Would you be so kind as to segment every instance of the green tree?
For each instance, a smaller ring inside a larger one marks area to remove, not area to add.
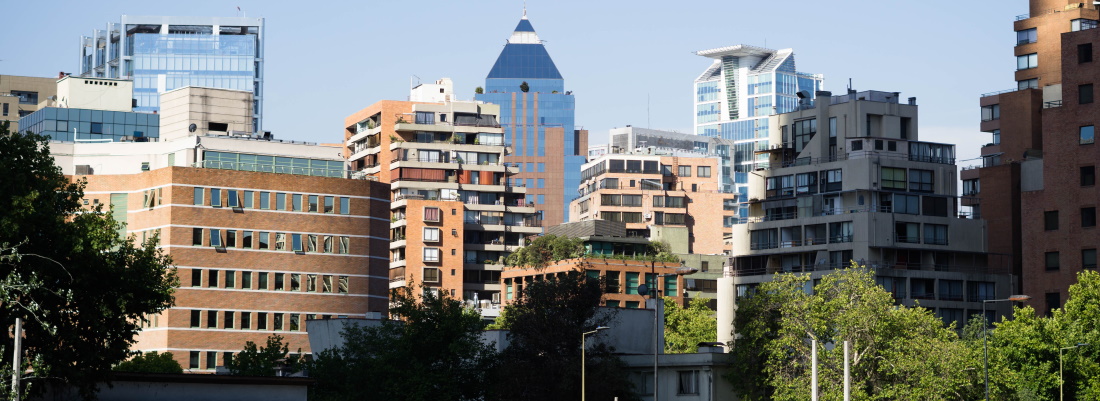
[[[525,81],[523,81],[520,86],[520,90],[525,93],[529,91],[530,88],[527,82]]]
[[[273,335],[268,337],[264,346],[259,346],[251,341],[247,341],[243,350],[237,354],[226,363],[226,367],[232,375],[252,376],[275,376],[277,369],[281,367],[288,374],[301,370],[303,361],[298,357],[289,354],[289,344],[283,344],[284,337],[277,335]]]
[[[484,89],[481,87],[479,86],[475,88],[475,93],[478,94],[482,94],[484,93]]]
[[[9,326],[18,316],[26,320],[23,344],[25,354],[44,362],[35,372],[35,376],[56,378],[79,389],[82,396],[94,396],[97,383],[108,381],[111,367],[130,357],[129,349],[148,315],[162,312],[171,306],[177,281],[170,258],[157,248],[157,237],[140,244],[132,237],[124,239],[117,236],[121,225],[100,208],[82,209],[85,182],[70,182],[53,162],[47,137],[32,134],[8,133],[8,122],[0,124],[0,169],[5,175],[0,181],[0,242],[6,250],[0,265],[0,322]],[[5,337],[5,349],[11,350],[12,339]],[[2,366],[10,369],[10,362],[4,357]]]
[[[448,296],[429,293],[417,298],[409,287],[392,290],[390,315],[398,320],[387,320],[376,326],[346,325],[342,332],[344,343],[342,347],[320,352],[310,367],[311,376],[318,380],[311,393],[311,399],[330,400],[375,399],[413,400],[483,400],[488,386],[487,378],[495,361],[496,353],[492,346],[481,342],[481,317],[475,310],[463,306],[461,302]]]
[[[737,321],[740,338],[733,349],[738,361],[729,377],[744,400],[800,400],[806,398],[810,384],[811,339],[818,341],[819,385],[824,399],[839,399],[843,389],[843,341],[850,340],[853,400],[961,399],[971,392],[974,366],[979,362],[958,338],[953,326],[947,327],[928,310],[894,305],[892,296],[874,282],[871,271],[853,267],[824,276],[819,284],[813,285],[809,275],[780,274],[772,281],[761,285],[755,294],[741,299]]]
[[[510,344],[501,354],[500,367],[495,377],[495,385],[489,399],[500,400],[552,400],[577,399],[580,392],[581,333],[599,326],[609,325],[614,319],[613,313],[600,310],[603,286],[600,280],[586,277],[581,271],[571,271],[535,281],[525,286],[520,297],[507,307],[504,316],[504,326],[508,327]],[[590,384],[586,389],[588,399],[610,400],[617,396],[621,401],[638,399],[626,377],[621,361],[612,354],[613,350],[599,341],[601,332],[587,338],[587,379]]]
[[[673,298],[663,297],[665,312],[665,353],[693,353],[697,351],[698,344],[702,342],[714,342],[717,338],[717,322],[711,310],[707,306],[708,298],[695,298],[691,299],[687,308],[682,308]]]
[[[160,354],[156,351],[137,355],[133,358],[117,365],[113,370],[117,372],[158,373],[183,373],[183,369],[179,363],[175,361],[171,352],[167,352]]]
[[[505,260],[505,264],[509,266],[518,266],[531,267],[541,271],[551,263],[562,260],[582,257],[585,253],[585,248],[583,240],[579,238],[572,238],[565,236],[552,235],[529,237],[524,246],[509,255]]]

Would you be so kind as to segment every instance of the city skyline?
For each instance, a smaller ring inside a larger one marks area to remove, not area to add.
[[[577,125],[591,131],[591,144],[605,143],[608,129],[629,124],[685,132],[691,131],[691,82],[706,65],[693,51],[736,44],[795,49],[802,69],[825,75],[824,90],[845,91],[851,76],[855,90],[895,90],[917,98],[924,111],[921,123],[928,140],[959,143],[961,165],[971,164],[979,145],[991,141],[978,130],[978,109],[974,96],[1014,86],[1012,60],[1000,50],[1012,41],[1012,17],[1027,11],[1023,4],[1001,9],[972,5],[948,10],[937,4],[903,3],[885,9],[875,2],[851,0],[833,4],[827,9],[795,8],[777,10],[773,5],[688,3],[673,10],[635,3],[596,4],[575,2],[529,3],[528,13],[546,44],[577,98]],[[306,9],[286,9],[244,0],[239,14],[235,6],[211,2],[183,5],[124,2],[92,10],[22,3],[12,11],[30,15],[51,14],[50,30],[34,25],[34,19],[19,19],[2,28],[10,34],[36,31],[36,46],[13,47],[0,62],[0,70],[11,75],[52,76],[59,71],[78,72],[78,60],[73,54],[79,37],[106,20],[117,20],[120,15],[183,15],[264,17],[269,25],[265,80],[268,93],[265,127],[284,139],[335,142],[343,116],[380,99],[405,97],[409,85],[445,77],[454,79],[458,99],[473,98],[473,87],[480,86],[500,49],[488,43],[502,43],[522,13],[522,1],[494,1],[476,10],[459,4],[439,3],[417,10],[394,4],[379,4],[349,13],[350,3],[318,4]],[[322,99],[333,106],[300,112],[301,99]],[[953,29],[929,33],[922,23],[933,16]],[[701,15],[751,15],[711,24],[701,23]],[[338,51],[350,37],[363,38],[361,49],[352,52]],[[459,39],[469,46],[441,45],[440,35]],[[869,18],[851,20],[852,9]],[[906,43],[907,48],[890,51],[894,43]],[[397,32],[406,44],[389,40]],[[295,76],[308,70],[306,80]]]

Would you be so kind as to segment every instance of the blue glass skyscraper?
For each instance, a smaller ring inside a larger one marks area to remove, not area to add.
[[[253,91],[253,131],[258,132],[262,128],[264,23],[263,18],[223,17],[180,17],[123,15],[121,23],[108,23],[105,30],[95,30],[92,36],[81,37],[80,76],[123,79],[133,79],[134,97],[134,112],[159,112],[159,95],[164,92],[187,86]]]
[[[564,79],[528,20],[525,13],[487,76],[484,92],[475,96],[477,100],[501,105],[500,122],[504,129],[506,140],[512,150],[504,162],[517,163],[522,171],[510,184],[527,186],[528,199],[543,216],[545,225],[554,225],[568,220],[568,204],[575,195],[580,183],[580,167],[584,163],[587,149],[587,132],[575,130],[574,118],[575,102],[572,93],[565,90]]]

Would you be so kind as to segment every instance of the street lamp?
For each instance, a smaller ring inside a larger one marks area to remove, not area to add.
[[[586,364],[585,353],[586,349],[585,342],[585,338],[587,335],[596,333],[600,331],[610,329],[606,326],[597,326],[593,331],[582,332],[582,391],[582,395],[581,400],[584,401],[586,396],[585,391],[585,386],[586,382],[585,373]]]
[[[1013,295],[1005,299],[982,300],[982,313],[984,325],[983,328],[983,347],[984,365],[985,387],[985,400],[989,401],[989,384],[988,361],[988,326],[989,322],[986,312],[986,307],[987,303],[1010,301],[1020,302],[1029,300],[1031,297],[1027,295]]]
[[[654,310],[653,339],[654,343],[653,348],[653,361],[654,363],[653,374],[654,390],[653,388],[654,401],[659,400],[658,387],[658,324],[658,315],[657,306],[659,290],[655,287],[651,292],[644,283],[639,288],[639,293],[644,297],[648,292],[654,300]],[[654,287],[658,286],[657,279],[669,277],[673,277],[692,274],[699,272],[696,268],[681,266],[671,273],[657,275],[653,283]]]
[[[1063,351],[1069,349],[1074,349],[1080,347],[1090,345],[1086,343],[1079,343],[1075,345],[1068,347],[1064,347],[1059,349],[1059,367],[1060,389],[1060,401],[1064,399],[1064,388],[1063,365]]]

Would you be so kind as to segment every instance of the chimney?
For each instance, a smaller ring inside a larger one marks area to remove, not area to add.
[[[916,105],[916,102],[917,98],[915,97],[909,97],[908,100],[908,104],[911,105]]]

